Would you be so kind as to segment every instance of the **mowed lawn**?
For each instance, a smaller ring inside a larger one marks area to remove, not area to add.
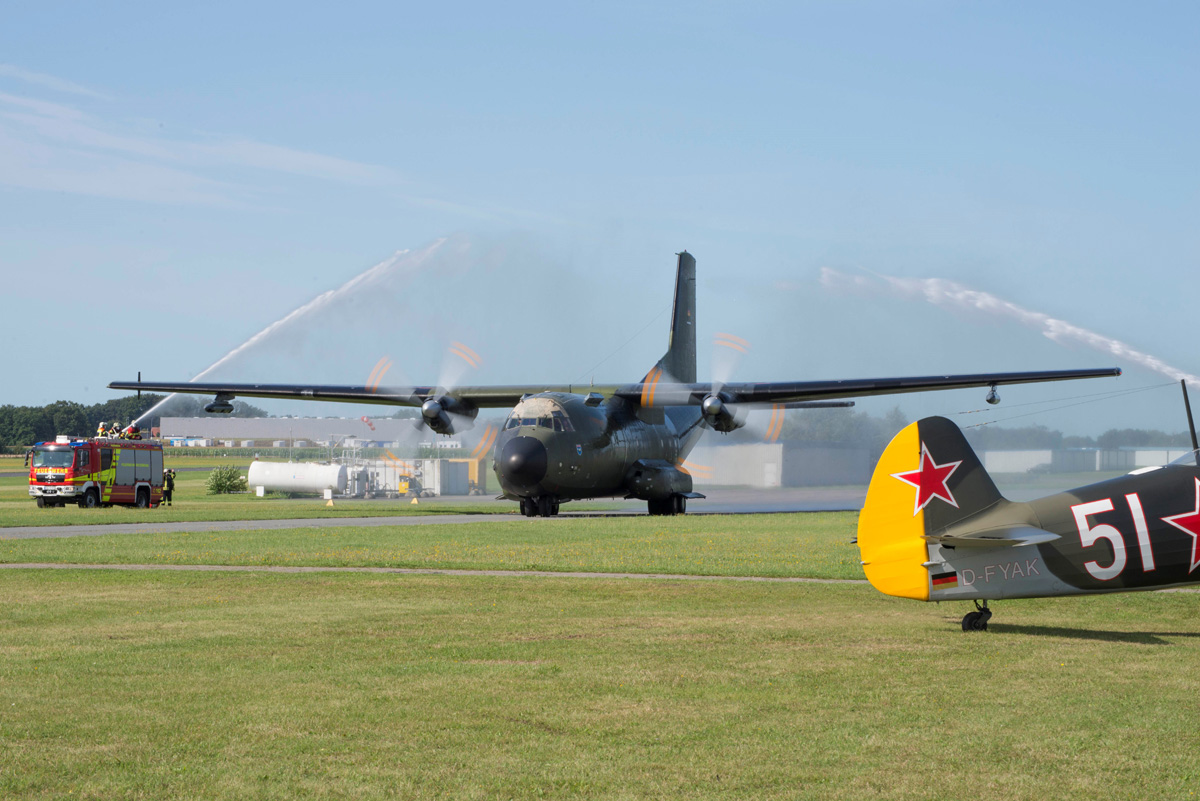
[[[858,549],[852,543],[856,530],[857,512],[566,519],[489,518],[477,523],[405,526],[313,528],[176,533],[153,532],[42,539],[5,539],[0,528],[0,563],[92,563],[348,566],[666,573],[735,576],[797,576],[843,579],[863,579]]]
[[[0,798],[557,798],[1004,799],[1189,798],[1200,789],[1197,687],[1200,682],[1200,596],[1188,592],[1000,603],[989,633],[959,632],[960,605],[934,606],[885,598],[865,585],[471,576],[9,570],[0,576]]]
[[[23,477],[0,477],[0,537],[5,527],[20,526],[78,525],[204,521],[397,516],[454,513],[485,514],[516,514],[517,504],[490,502],[484,499],[454,497],[423,499],[414,505],[408,499],[336,501],[331,508],[325,501],[314,497],[290,499],[278,497],[259,498],[251,493],[208,495],[206,487],[208,471],[178,473],[174,504],[147,510],[118,506],[94,509],[81,509],[74,504],[61,508],[38,508],[28,494],[28,479]],[[613,503],[600,502],[584,505],[574,505],[576,509],[614,507]]]

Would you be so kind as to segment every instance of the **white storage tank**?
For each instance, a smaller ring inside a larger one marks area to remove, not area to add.
[[[248,474],[248,486],[253,487],[262,487],[268,491],[321,493],[330,488],[337,494],[345,494],[347,483],[347,469],[345,465],[306,463],[287,463],[256,461],[251,463]]]

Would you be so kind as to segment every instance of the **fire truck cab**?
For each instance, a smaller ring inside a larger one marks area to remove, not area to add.
[[[71,502],[87,508],[117,504],[147,508],[160,504],[163,487],[163,455],[161,443],[153,440],[130,440],[110,438],[78,439],[60,436],[53,442],[39,442],[34,445],[29,480],[29,495],[36,500],[38,507],[61,507]]]

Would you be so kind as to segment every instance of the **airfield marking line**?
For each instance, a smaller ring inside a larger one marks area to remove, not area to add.
[[[569,578],[604,578],[714,581],[720,580],[788,583],[858,584],[867,584],[866,580],[783,577],[733,576],[642,573],[573,572],[480,569],[399,568],[387,567],[235,565],[117,564],[28,563],[2,563],[0,569],[60,569],[146,571],[159,570],[215,572],[320,573],[324,572],[427,575]]]

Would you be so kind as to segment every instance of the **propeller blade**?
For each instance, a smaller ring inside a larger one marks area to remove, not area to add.
[[[461,385],[463,377],[470,371],[478,369],[483,363],[482,357],[473,349],[464,343],[455,341],[448,346],[437,385],[442,394],[452,394],[453,389]]]
[[[712,378],[714,395],[718,393],[731,379],[742,356],[750,350],[750,343],[745,339],[729,333],[717,333],[714,338]]]

